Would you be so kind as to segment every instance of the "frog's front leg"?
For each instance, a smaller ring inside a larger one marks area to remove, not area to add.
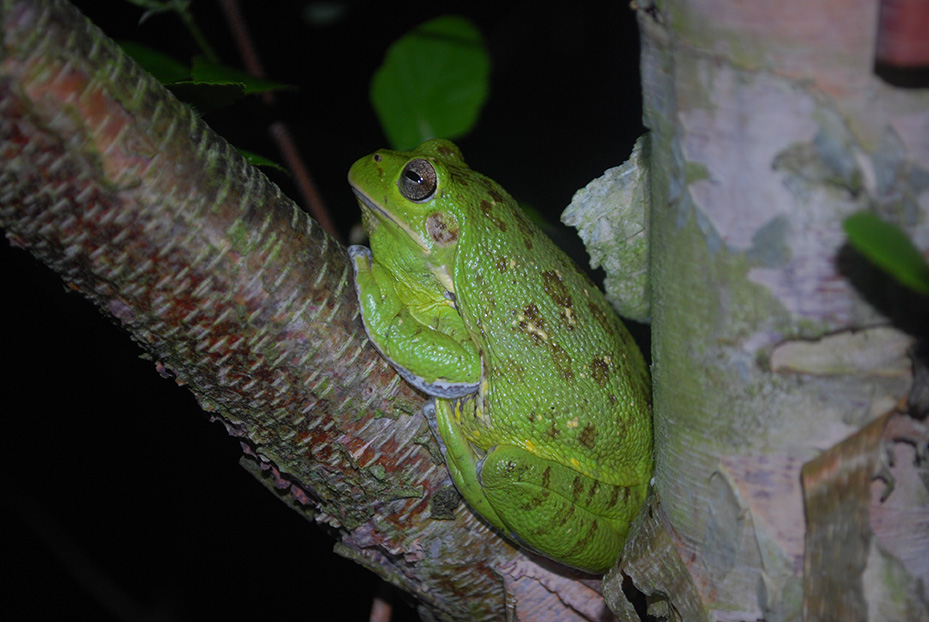
[[[428,394],[449,397],[465,395],[474,391],[478,385],[480,376],[480,356],[474,342],[470,339],[458,313],[438,292],[429,292],[424,296],[411,295],[409,291],[398,293],[397,287],[403,285],[396,282],[394,276],[372,260],[371,250],[362,246],[352,246],[348,249],[355,275],[355,282],[364,326],[370,340],[406,381]]]
[[[466,438],[460,423],[462,404],[466,409],[470,403],[460,400],[434,400],[435,424],[444,442],[445,457],[454,483],[469,505],[496,527],[528,547],[571,566],[591,572],[602,572],[610,568],[619,557],[629,526],[645,495],[645,485],[627,486],[610,484],[596,480],[558,462],[541,458],[522,448],[510,445],[496,445],[483,454]]]

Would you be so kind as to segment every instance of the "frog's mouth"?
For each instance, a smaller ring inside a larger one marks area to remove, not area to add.
[[[391,214],[372,201],[362,190],[352,186],[353,191],[363,212],[367,213],[378,219],[386,222],[400,230],[421,248],[424,258],[432,255],[432,250],[423,240],[420,236],[405,223],[399,221]],[[449,272],[447,267],[443,266],[430,267],[430,271],[443,286],[453,299],[455,290],[454,281]],[[453,307],[455,302],[450,301]]]
[[[356,187],[352,186],[352,190],[356,197],[362,209],[376,216],[378,219],[386,221],[402,231],[420,247],[425,255],[430,254],[430,249],[419,235],[405,223],[398,220],[390,213],[385,210],[378,205],[367,195],[363,191]]]

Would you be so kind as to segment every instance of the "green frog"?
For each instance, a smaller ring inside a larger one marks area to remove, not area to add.
[[[456,144],[436,138],[409,152],[381,150],[354,163],[348,177],[360,205],[371,248],[349,247],[364,326],[372,343],[406,381],[433,398],[424,411],[440,442],[453,483],[472,509],[509,538],[561,563],[593,573],[605,572],[618,560],[630,524],[644,501],[652,470],[652,438],[649,373],[640,351],[600,291],[524,213],[499,184],[469,168]]]

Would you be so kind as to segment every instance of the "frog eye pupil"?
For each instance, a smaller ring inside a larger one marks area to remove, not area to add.
[[[425,159],[416,159],[408,162],[401,173],[398,182],[398,186],[404,197],[415,202],[424,202],[429,200],[434,196],[437,186],[437,175],[434,167]]]

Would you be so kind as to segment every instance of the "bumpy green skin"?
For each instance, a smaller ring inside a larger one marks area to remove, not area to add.
[[[617,561],[631,521],[644,500],[651,473],[652,439],[648,372],[639,350],[596,286],[524,215],[509,195],[494,182],[468,168],[455,144],[433,139],[409,154],[382,150],[353,164],[348,178],[359,200],[372,248],[351,247],[363,321],[373,343],[406,379],[435,399],[425,412],[440,434],[452,480],[470,506],[505,534],[556,561],[590,572],[603,572]]]

